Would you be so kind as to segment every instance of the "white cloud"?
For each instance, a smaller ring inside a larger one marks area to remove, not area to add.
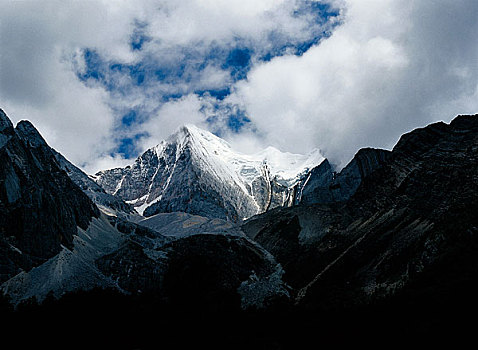
[[[296,152],[305,152],[313,146],[323,149],[332,160],[342,165],[361,147],[368,146],[391,147],[402,133],[433,121],[448,120],[461,113],[476,113],[478,109],[477,90],[478,73],[477,24],[478,3],[474,1],[436,1],[432,2],[389,0],[385,1],[344,1],[344,23],[334,31],[333,35],[308,51],[301,57],[278,57],[253,69],[248,76],[248,80],[239,83],[232,100],[240,101],[257,127],[265,136],[265,142]]]
[[[179,45],[183,46],[193,43],[220,41],[228,42],[233,38],[245,38],[266,41],[268,34],[272,31],[279,31],[285,35],[310,37],[310,22],[305,21],[303,17],[291,15],[299,5],[301,1],[271,0],[185,0],[183,1],[160,1],[158,7],[160,11],[148,11],[142,19],[149,24],[148,33],[159,40],[151,44],[158,44],[162,46],[174,46]]]
[[[192,97],[161,107],[161,93],[176,93],[188,94],[194,89],[219,87],[230,82],[229,72],[211,65],[201,72],[187,72],[190,81],[174,83],[145,82],[144,86],[138,88],[126,74],[112,75],[113,82],[127,89],[127,94],[119,94],[90,83],[86,85],[77,78],[74,73],[84,71],[85,67],[81,50],[87,48],[95,50],[105,62],[133,63],[144,62],[153,64],[155,60],[167,65],[168,60],[173,64],[180,60],[182,47],[205,53],[214,44],[232,47],[238,38],[259,47],[267,46],[270,32],[275,31],[292,40],[311,37],[309,22],[311,18],[292,16],[298,1],[221,1],[177,1],[173,0],[111,1],[94,0],[69,2],[57,0],[35,1],[0,1],[0,104],[14,121],[29,119],[37,126],[48,142],[76,164],[90,170],[105,159],[122,162],[121,157],[110,157],[118,133],[130,134],[136,130],[117,130],[121,112],[135,105],[154,115],[148,125],[153,125],[153,137],[162,137],[165,132],[155,129],[154,123],[168,125],[180,120],[186,122],[199,122],[197,111],[185,106],[195,102]],[[151,39],[140,52],[130,48],[131,35],[139,22],[145,24],[144,31]]]
[[[140,149],[143,151],[156,145],[161,141],[165,139],[174,132],[181,126],[185,124],[194,124],[203,128],[208,128],[205,123],[204,116],[200,111],[202,104],[201,100],[196,94],[190,94],[179,99],[163,104],[157,113],[139,127],[141,132],[145,132],[149,135],[140,140]]]
[[[86,85],[74,74],[86,68],[80,51],[85,48],[95,49],[105,62],[136,63],[173,65],[185,58],[184,49],[194,53],[188,59],[199,59],[214,45],[232,49],[238,40],[258,52],[268,52],[276,40],[301,42],[309,40],[321,30],[331,25],[314,24],[312,16],[293,16],[301,1],[210,0],[114,1],[91,0],[86,2],[46,1],[0,2],[0,103],[13,120],[30,119],[39,129],[51,145],[75,163],[93,172],[99,167],[121,165],[128,161],[119,156],[111,156],[118,135],[130,136],[147,131],[150,136],[139,139],[138,149],[153,145],[184,123],[194,123],[207,128],[203,111],[209,100],[191,94],[195,89],[220,87],[231,82],[227,69],[211,64],[199,72],[190,71],[194,65],[185,68],[187,79],[176,82],[147,81],[137,87],[131,77],[118,73],[111,76],[113,82],[125,88],[126,93],[121,94],[90,82]],[[221,128],[227,138],[245,151],[255,149],[260,145],[272,145],[285,151],[306,152],[315,146],[321,148],[331,160],[343,165],[362,146],[391,147],[403,132],[439,119],[448,121],[458,113],[476,113],[478,106],[477,2],[473,0],[439,0],[435,1],[401,0],[333,0],[342,10],[342,24],[334,29],[333,35],[314,46],[301,56],[287,55],[264,62],[255,62],[246,80],[238,83],[224,104],[238,104],[247,111],[252,123],[238,135]],[[142,125],[133,125],[130,130],[118,130],[121,113],[134,105],[152,117]],[[144,34],[150,37],[141,51],[131,51],[130,40],[137,23],[144,23]],[[163,104],[161,95],[175,93],[185,94],[183,98]]]
[[[89,162],[84,168],[84,171],[88,174],[96,174],[100,170],[111,169],[121,167],[125,167],[133,163],[131,159],[126,159],[121,155],[109,155],[107,154],[100,157],[95,158],[93,162]]]
[[[84,47],[102,47],[107,55],[116,59],[130,59],[128,41],[129,31],[128,24],[130,19],[114,9],[112,3],[91,2],[35,1],[19,2],[1,1],[0,6],[0,45],[2,49],[0,55],[0,98],[2,106],[14,122],[23,119],[30,119],[51,145],[77,164],[84,166],[95,161],[97,157],[101,157],[113,147],[113,141],[111,137],[114,121],[114,116],[108,104],[109,96],[103,88],[96,86],[86,86],[77,78],[72,63],[83,64],[78,58],[78,49]]]

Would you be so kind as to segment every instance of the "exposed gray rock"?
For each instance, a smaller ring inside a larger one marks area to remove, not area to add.
[[[139,225],[147,227],[165,236],[170,237],[179,238],[197,234],[231,234],[242,235],[241,231],[232,223],[221,219],[213,218],[212,219],[196,215],[180,212],[176,212],[172,213],[159,213],[149,217],[144,218],[138,222]]]
[[[318,166],[311,170],[304,182],[297,198],[297,204],[301,203],[303,204],[324,203],[334,202],[334,199],[332,191],[330,187],[334,180],[335,174],[328,160],[327,159]]]
[[[13,124],[4,112],[4,111],[0,109],[0,148],[2,148],[6,143],[11,136],[13,136],[14,132]]]
[[[4,113],[0,110],[1,139],[3,144],[0,148],[0,225],[0,282],[4,281],[23,270],[28,270],[43,263],[61,251],[63,247],[73,248],[73,238],[79,227],[87,229],[92,217],[99,217],[99,210],[80,189],[76,186],[59,166],[46,143],[32,124],[26,121],[19,122],[15,130]]]
[[[125,203],[122,199],[117,196],[112,195],[108,193],[84,172],[70,162],[62,155],[53,149],[51,149],[61,169],[65,171],[73,182],[83,190],[94,203],[101,207],[118,215],[125,216],[136,213],[132,205]]]

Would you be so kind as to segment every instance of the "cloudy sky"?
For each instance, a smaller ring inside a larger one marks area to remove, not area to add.
[[[253,0],[17,1],[1,0],[0,5],[0,107],[15,121],[30,119],[52,146],[88,172],[127,164],[141,152],[158,143],[183,123],[193,123],[227,139],[238,150],[247,153],[271,145],[285,151],[305,153],[317,146],[337,166],[343,166],[359,148],[366,146],[392,148],[402,133],[435,121],[449,121],[458,114],[478,113],[478,0]]]

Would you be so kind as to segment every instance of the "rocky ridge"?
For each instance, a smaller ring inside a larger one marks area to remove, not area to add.
[[[73,239],[79,227],[85,229],[89,226],[91,219],[100,216],[98,209],[91,201],[70,179],[57,163],[52,153],[44,147],[46,143],[30,122],[21,120],[15,128],[2,110],[0,110],[0,161],[2,165],[0,171],[0,283],[23,270],[27,271],[43,263],[60,252],[63,247],[73,248]]]
[[[405,134],[383,162],[382,166],[365,177],[355,193],[346,202],[322,203],[300,207],[277,209],[244,223],[243,230],[272,253],[286,270],[285,280],[297,290],[296,301],[302,306],[327,308],[340,305],[355,305],[404,293],[414,287],[451,291],[456,289],[457,284],[475,283],[472,277],[478,270],[478,262],[473,252],[478,245],[477,235],[478,189],[478,116],[458,116],[450,124],[438,123]],[[457,268],[463,271],[454,275]]]

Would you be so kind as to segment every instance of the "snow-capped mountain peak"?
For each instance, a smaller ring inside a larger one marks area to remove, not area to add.
[[[205,156],[210,156],[228,164],[232,171],[239,174],[243,182],[250,183],[251,179],[249,169],[252,164],[259,174],[261,168],[267,166],[272,176],[276,177],[289,186],[293,186],[304,173],[321,163],[325,159],[319,149],[314,149],[306,155],[283,152],[272,146],[270,146],[254,154],[244,154],[234,150],[228,142],[220,138],[208,131],[201,129],[192,124],[188,124],[181,127],[178,131],[168,138],[168,142],[180,140],[180,144],[190,143],[193,149]],[[160,149],[165,143],[160,143],[156,148]]]
[[[129,203],[135,206],[138,211],[147,215],[152,215],[158,212],[182,211],[205,216],[236,220],[243,219],[264,211],[271,207],[293,204],[293,188],[305,175],[310,170],[321,163],[324,159],[319,150],[315,150],[306,155],[284,153],[271,146],[255,154],[248,155],[234,150],[228,142],[207,131],[190,124],[179,128],[165,140],[145,152],[130,166],[123,169],[118,168],[97,173],[95,177],[98,183],[104,187],[107,192],[120,196]]]

